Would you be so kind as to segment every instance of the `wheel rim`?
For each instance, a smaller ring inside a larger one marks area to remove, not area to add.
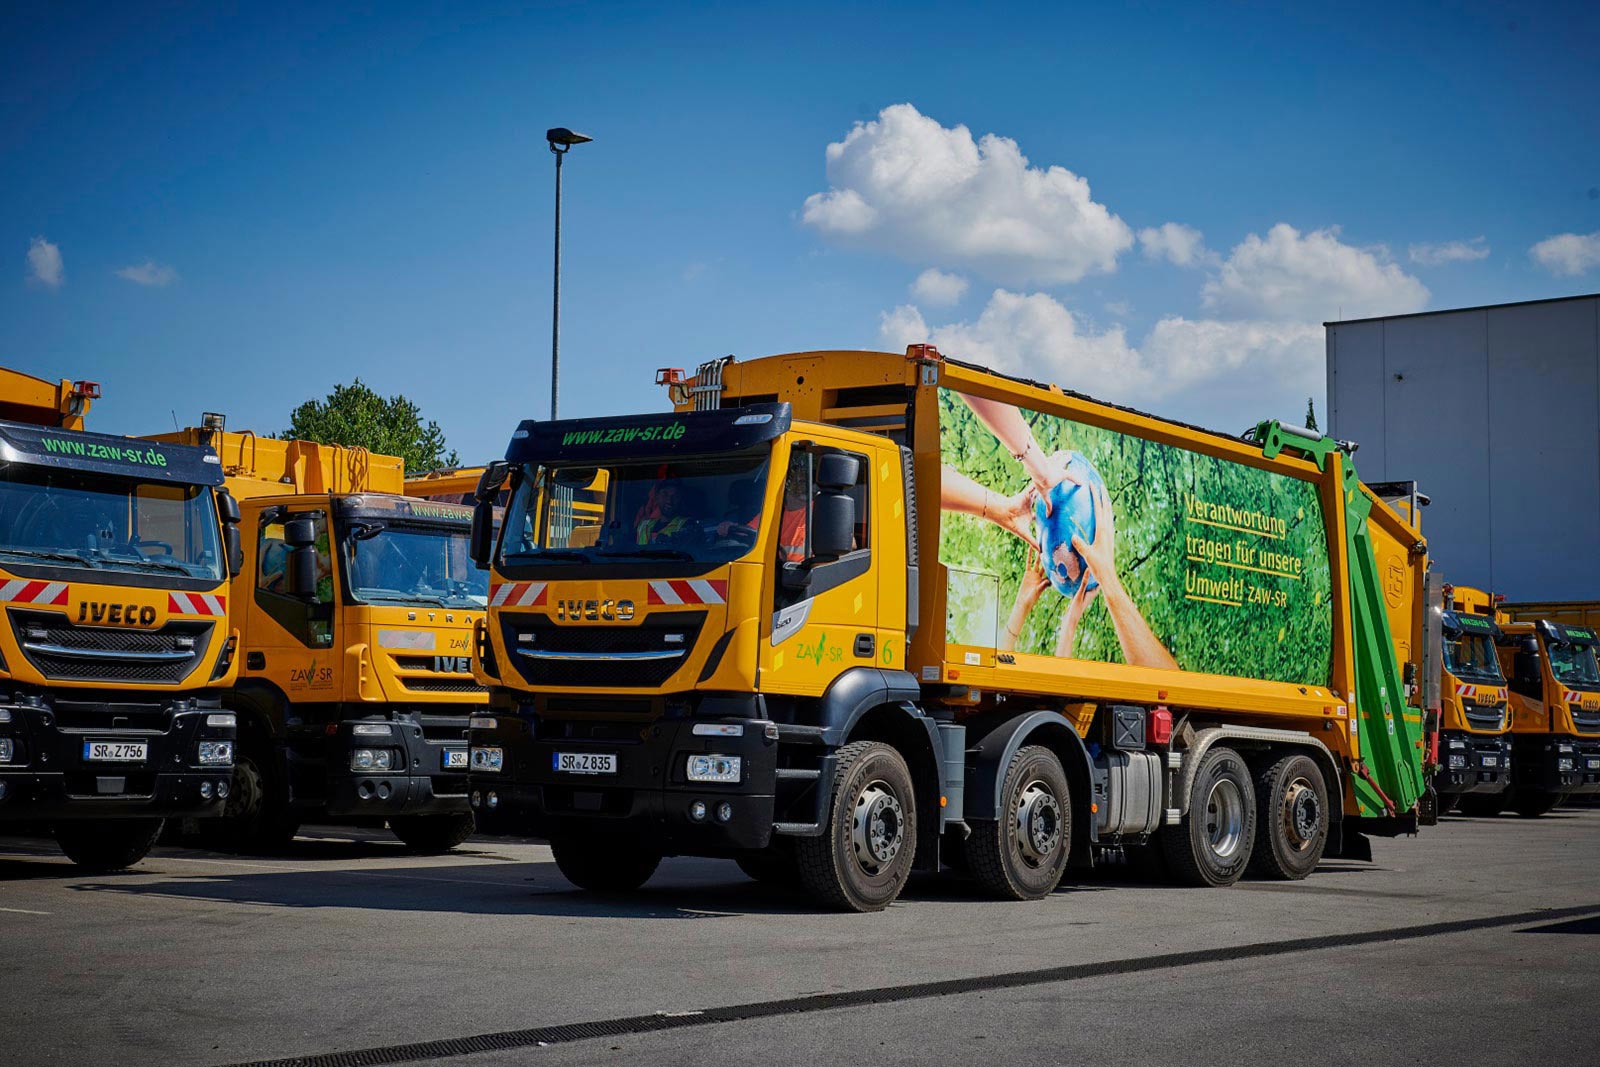
[[[1206,828],[1210,850],[1217,858],[1230,859],[1239,849],[1243,838],[1244,810],[1243,794],[1236,782],[1225,778],[1214,783],[1208,795],[1206,803]]]
[[[1286,789],[1282,811],[1284,835],[1289,846],[1297,852],[1304,852],[1310,849],[1321,829],[1322,813],[1321,803],[1309,781],[1304,778],[1296,778]]]
[[[879,874],[897,857],[904,843],[904,813],[901,803],[890,785],[881,779],[872,781],[858,794],[854,808],[852,831],[853,852],[859,865],[869,875]]]
[[[263,792],[259,773],[249,759],[242,759],[235,764],[231,792],[225,803],[223,817],[231,820],[246,817],[257,809]]]
[[[1018,792],[1012,823],[1012,831],[1021,859],[1032,868],[1047,866],[1061,842],[1063,821],[1059,801],[1045,782],[1035,779]]]

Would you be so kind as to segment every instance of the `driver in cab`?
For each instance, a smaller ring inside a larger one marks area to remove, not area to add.
[[[702,534],[700,524],[689,512],[687,492],[677,481],[663,480],[654,486],[635,526],[636,543],[640,545],[665,544],[695,539]]]

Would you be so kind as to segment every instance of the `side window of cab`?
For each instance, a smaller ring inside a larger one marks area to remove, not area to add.
[[[334,595],[332,558],[326,514],[322,512],[295,512],[264,518],[259,531],[256,578],[256,603],[300,643],[312,649],[331,646]],[[285,523],[295,519],[309,519],[314,523],[317,580],[314,594],[308,598],[290,595],[287,582],[291,548],[286,537]]]
[[[779,586],[776,601],[779,607],[810,597],[868,573],[870,569],[871,523],[869,490],[871,463],[869,456],[834,448],[797,448],[790,454],[778,531]],[[854,501],[854,520],[843,553],[831,559],[814,558],[818,548],[814,535],[818,501],[825,496],[842,496]],[[855,469],[852,483],[846,486],[824,483],[825,471],[838,471],[837,463],[823,462],[828,455],[853,461]]]

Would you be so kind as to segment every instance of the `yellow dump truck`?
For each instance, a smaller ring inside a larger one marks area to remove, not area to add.
[[[1469,815],[1494,815],[1503,810],[1517,773],[1511,735],[1512,719],[1508,702],[1508,685],[1499,663],[1498,644],[1503,635],[1495,619],[1495,598],[1482,590],[1458,585],[1444,587],[1445,605],[1441,618],[1443,641],[1440,732],[1435,783],[1442,811],[1454,806]]]
[[[1509,680],[1514,772],[1506,806],[1528,817],[1541,816],[1569,797],[1600,795],[1600,668],[1595,657],[1600,640],[1595,627],[1579,622],[1584,605],[1566,605],[1565,622],[1543,615],[1552,604],[1506,604],[1501,606],[1498,651],[1503,671]]]
[[[471,673],[471,635],[485,612],[487,581],[467,556],[471,508],[404,497],[403,461],[357,449],[226,431],[220,417],[208,415],[203,426],[155,438],[209,446],[221,456],[227,483],[241,502],[245,558],[233,591],[242,642],[242,670],[226,701],[239,714],[240,750],[234,789],[222,821],[206,826],[207,832],[250,847],[271,848],[286,842],[304,822],[383,824],[417,851],[444,851],[464,841],[474,828],[466,787],[468,719],[488,698]]]
[[[1037,899],[1053,891],[1067,868],[1106,853],[1155,848],[1181,883],[1226,886],[1251,868],[1273,878],[1304,878],[1327,850],[1359,852],[1367,835],[1411,832],[1426,818],[1423,720],[1416,654],[1424,643],[1426,550],[1418,532],[1361,486],[1347,452],[1331,439],[1266,421],[1244,439],[1193,428],[956,361],[917,345],[904,354],[831,350],[707,364],[692,377],[663,372],[677,410],[660,414],[521,424],[479,485],[473,555],[491,569],[489,613],[475,650],[477,668],[492,684],[490,712],[472,728],[471,788],[529,831],[547,834],[565,876],[590,890],[627,890],[645,882],[665,854],[732,857],[755,877],[795,879],[828,905],[870,911],[894,901],[912,870],[959,864],[999,898]],[[498,534],[490,510],[502,486],[512,491]]]
[[[0,368],[0,698],[0,825],[51,825],[64,852],[80,865],[101,870],[129,866],[149,852],[167,816],[218,814],[229,793],[235,733],[235,716],[223,709],[219,692],[234,681],[237,636],[230,624],[228,579],[240,564],[237,505],[225,491],[218,457],[206,448],[148,442],[84,431],[84,417],[99,391],[94,383],[44,380]]]

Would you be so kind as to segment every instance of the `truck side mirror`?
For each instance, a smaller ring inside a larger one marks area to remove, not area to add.
[[[504,460],[496,460],[489,463],[484,469],[474,494],[474,500],[478,502],[494,499],[510,474],[510,464]]]
[[[476,567],[481,570],[488,568],[494,540],[494,508],[493,489],[488,497],[480,496],[474,507],[469,542],[469,555]]]
[[[229,577],[237,577],[243,570],[243,559],[241,538],[238,527],[241,521],[241,512],[237,501],[226,488],[219,488],[215,494],[218,513],[223,525],[223,536]]]
[[[315,597],[317,584],[316,526],[313,520],[306,518],[288,520],[285,524],[285,542],[289,547],[285,578],[288,593],[292,596],[306,598]]]
[[[818,492],[813,502],[812,515],[812,559],[817,562],[831,562],[850,552],[854,546],[854,531],[856,519],[854,498],[844,492]],[[839,456],[854,466],[856,461]]]
[[[817,457],[815,483],[818,488],[824,490],[843,491],[855,486],[860,476],[860,463],[858,459],[846,454],[835,452],[822,452]]]

